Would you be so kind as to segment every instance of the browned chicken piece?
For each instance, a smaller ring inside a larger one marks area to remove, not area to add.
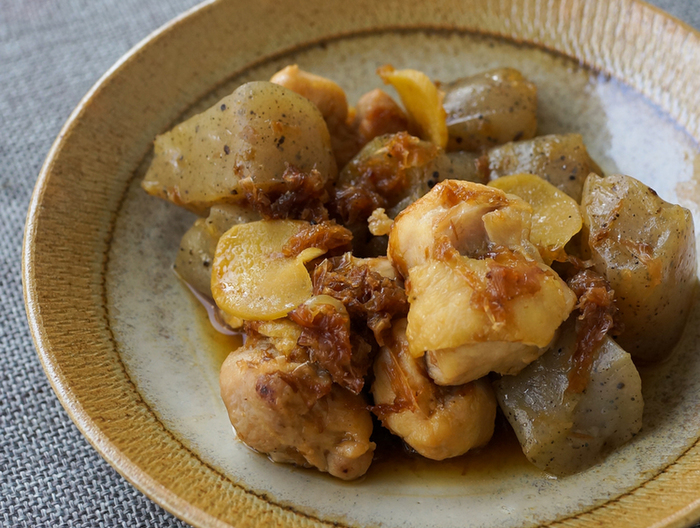
[[[667,358],[680,338],[692,305],[696,280],[696,254],[694,224],[691,212],[678,205],[670,204],[659,197],[655,191],[637,180],[628,176],[612,175],[604,179],[592,174],[586,181],[583,193],[582,208],[584,223],[584,247],[589,249],[595,270],[606,277],[615,292],[623,332],[613,334],[620,345],[637,360],[651,362]]]
[[[387,93],[380,89],[375,89],[363,95],[357,102],[355,124],[364,145],[376,137],[408,130],[408,118],[403,110]]]
[[[425,356],[430,375],[439,385],[457,385],[481,378],[491,371],[513,375],[541,355],[555,335],[556,330],[574,308],[576,296],[552,269],[546,265],[529,239],[532,208],[521,199],[494,188],[473,183],[449,180],[439,184],[429,193],[403,211],[396,219],[389,238],[389,258],[406,280],[409,305],[407,334],[410,352],[415,357]]]
[[[285,354],[277,350],[270,339],[253,333],[242,348],[230,354],[222,366],[220,377],[221,394],[238,437],[250,447],[269,456],[273,461],[296,464],[305,467],[315,467],[345,481],[364,475],[371,463],[375,446],[370,440],[373,424],[364,399],[333,383],[328,374],[310,361],[308,354],[302,347],[296,347]]]
[[[535,135],[537,127],[537,90],[534,84],[526,80],[520,72],[511,68],[499,68],[441,85],[446,94],[442,105],[447,113],[447,124],[449,137],[447,150],[481,150],[511,141],[531,138]]]
[[[349,111],[346,94],[338,84],[329,79],[302,70],[296,65],[290,65],[273,75],[271,82],[285,87],[308,99],[317,106],[326,122],[331,138],[334,154],[338,167],[342,168],[348,161],[358,153],[364,142],[353,124],[354,118]]]
[[[592,172],[603,176],[602,170],[590,157],[580,134],[565,134],[540,136],[530,140],[513,142],[489,150],[478,162],[479,168],[486,177],[491,180],[508,175],[525,173],[534,174],[544,179],[579,202],[586,177]]]
[[[374,412],[378,415],[384,426],[400,437],[420,454],[430,459],[441,460],[463,454],[469,450],[486,444],[493,435],[497,404],[490,383],[486,378],[460,386],[442,387],[435,385],[426,372],[422,359],[416,359],[409,354],[406,336],[406,319],[396,321],[392,328],[392,337],[381,351],[374,365],[375,380],[371,388],[375,403]]]

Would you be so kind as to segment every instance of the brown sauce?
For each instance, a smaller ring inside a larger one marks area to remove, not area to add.
[[[472,450],[461,456],[441,461],[430,460],[414,452],[398,437],[392,434],[375,419],[375,424],[372,439],[377,445],[372,464],[367,473],[359,480],[377,483],[387,483],[396,482],[406,478],[418,476],[426,483],[446,484],[469,480],[498,481],[504,479],[506,475],[529,473],[545,474],[529,462],[523,453],[515,433],[503,416],[498,414],[493,437],[486,446]],[[198,323],[206,339],[211,356],[217,370],[229,354],[244,344],[244,335],[225,326],[216,315],[216,309],[212,301],[185,283],[193,294],[194,299],[201,305],[196,311]],[[308,471],[316,472],[315,468]]]
[[[427,484],[433,482],[437,484],[458,483],[462,481],[486,480],[491,481],[503,480],[506,475],[529,473],[545,474],[527,460],[513,431],[503,417],[498,415],[494,435],[489,443],[482,448],[472,450],[464,455],[441,461],[430,460],[410,451],[401,440],[376,423],[372,438],[377,444],[373,462],[363,480],[379,483],[399,482],[408,478],[418,476]]]

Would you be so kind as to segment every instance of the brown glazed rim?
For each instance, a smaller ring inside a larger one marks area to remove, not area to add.
[[[183,14],[141,42],[104,75],[74,110],[52,147],[39,176],[28,213],[23,248],[23,284],[30,329],[46,374],[65,409],[87,439],[129,482],[167,510],[196,527],[244,527],[273,524],[293,527],[343,525],[333,519],[319,519],[254,493],[205,464],[174,437],[142,399],[123,366],[107,319],[104,278],[114,223],[134,171],[150,148],[151,140],[196,101],[236,73],[273,55],[324,40],[392,29],[429,29],[482,33],[545,48],[576,59],[633,87],[666,112],[696,140],[700,142],[700,32],[639,0],[442,0],[438,2],[310,0],[304,2],[224,0],[204,3]],[[552,523],[557,526],[681,527],[700,519],[700,447],[697,443],[661,473],[630,492],[592,509]]]

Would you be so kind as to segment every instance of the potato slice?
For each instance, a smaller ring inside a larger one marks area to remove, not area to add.
[[[209,216],[205,219],[199,217],[190,229],[183,236],[174,266],[175,270],[180,277],[191,286],[204,295],[211,298],[211,265],[214,259],[217,243],[222,234],[234,225],[254,221],[260,220],[260,216],[254,211],[235,204],[212,205]]]
[[[582,229],[582,218],[579,207],[575,200],[567,195],[545,180],[535,175],[529,174],[518,174],[500,178],[488,184],[523,199],[533,208],[530,240],[538,249],[544,261],[548,264],[555,260],[560,260],[564,255],[564,247],[573,236]]]
[[[446,120],[446,113],[442,105],[444,95],[430,79],[427,75],[419,71],[410,69],[396,70],[391,65],[384,65],[376,71],[385,83],[393,86],[398,93],[411,119],[420,131],[420,137],[431,142],[444,149],[447,145],[448,135]]]
[[[272,320],[282,317],[312,296],[312,283],[305,263],[323,254],[325,250],[312,247],[305,249],[295,257],[286,257],[282,252],[289,239],[307,226],[308,222],[285,220],[251,222],[234,226],[221,237],[218,243],[213,265],[211,286],[213,297],[219,308],[228,314],[246,320]]]

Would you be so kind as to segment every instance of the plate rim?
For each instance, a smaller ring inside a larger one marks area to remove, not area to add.
[[[42,309],[38,299],[34,268],[34,246],[46,187],[57,159],[75,127],[103,88],[117,76],[142,53],[146,52],[153,41],[173,32],[196,16],[214,8],[223,3],[216,0],[207,0],[186,11],[148,35],[118,60],[93,86],[80,101],[62,128],[52,146],[42,167],[33,192],[28,210],[22,247],[22,278],[26,312],[33,341],[44,369],[55,393],[71,419],[94,448],[130,483],[169,512],[191,524],[205,526],[231,526],[199,508],[194,508],[191,503],[158,482],[140,466],[123,453],[90,417],[79,400],[75,398],[52,352],[52,347],[42,320]],[[679,527],[700,518],[700,490],[695,500],[663,520],[663,526]],[[640,6],[665,19],[671,21],[696,39],[700,40],[700,32],[660,9],[639,0],[621,0],[617,3],[633,7]],[[622,503],[624,499],[666,473],[666,469],[631,492],[586,511],[555,521],[553,525],[577,519],[613,503]],[[675,466],[693,450],[700,451],[698,441],[668,467]],[[328,522],[296,512],[314,522]],[[525,43],[547,48],[544,44],[534,42]],[[697,135],[686,129],[689,135],[698,141]],[[508,35],[492,34],[508,39]],[[510,41],[519,41],[511,36]],[[677,119],[671,116],[675,123]]]

